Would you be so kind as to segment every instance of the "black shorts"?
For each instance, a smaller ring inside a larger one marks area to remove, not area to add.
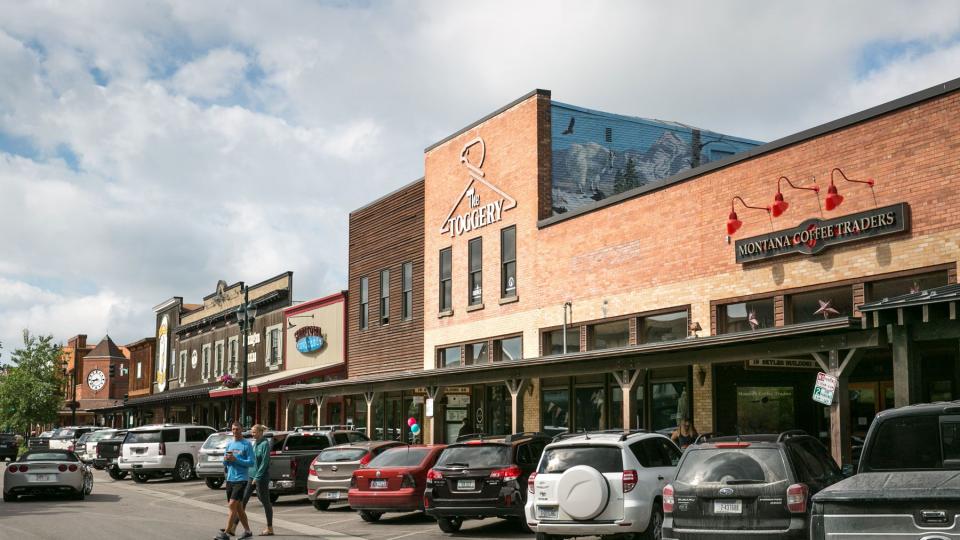
[[[234,500],[238,500],[242,501],[244,498],[244,494],[248,483],[247,481],[233,482],[229,481],[225,483],[227,500],[229,501]]]

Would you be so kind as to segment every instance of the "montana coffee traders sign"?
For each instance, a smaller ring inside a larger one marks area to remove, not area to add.
[[[814,218],[806,221],[794,228],[735,241],[736,262],[743,264],[796,253],[811,255],[820,253],[831,246],[909,231],[909,206],[905,202],[893,205],[827,220]]]

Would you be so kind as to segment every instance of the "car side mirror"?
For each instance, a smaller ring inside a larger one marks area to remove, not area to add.
[[[855,476],[856,472],[852,464],[845,464],[841,469],[841,473],[844,477],[848,477]]]

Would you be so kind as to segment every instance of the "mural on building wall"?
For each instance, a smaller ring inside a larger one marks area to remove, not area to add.
[[[552,106],[552,206],[555,214],[568,212],[619,193],[665,179],[684,170],[722,159],[761,144],[760,142],[702,130],[677,123],[629,117],[599,112],[554,102]]]

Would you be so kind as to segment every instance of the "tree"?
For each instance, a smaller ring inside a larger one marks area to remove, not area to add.
[[[24,346],[14,351],[11,356],[12,365],[7,367],[5,374],[0,381],[0,424],[22,433],[28,432],[31,425],[38,423],[55,423],[62,400],[62,392],[64,377],[62,370],[61,347],[53,342],[53,336],[34,336],[24,329]]]
[[[621,193],[639,186],[639,173],[636,162],[633,157],[629,157],[625,165],[624,169],[618,170],[615,176],[614,193]]]

